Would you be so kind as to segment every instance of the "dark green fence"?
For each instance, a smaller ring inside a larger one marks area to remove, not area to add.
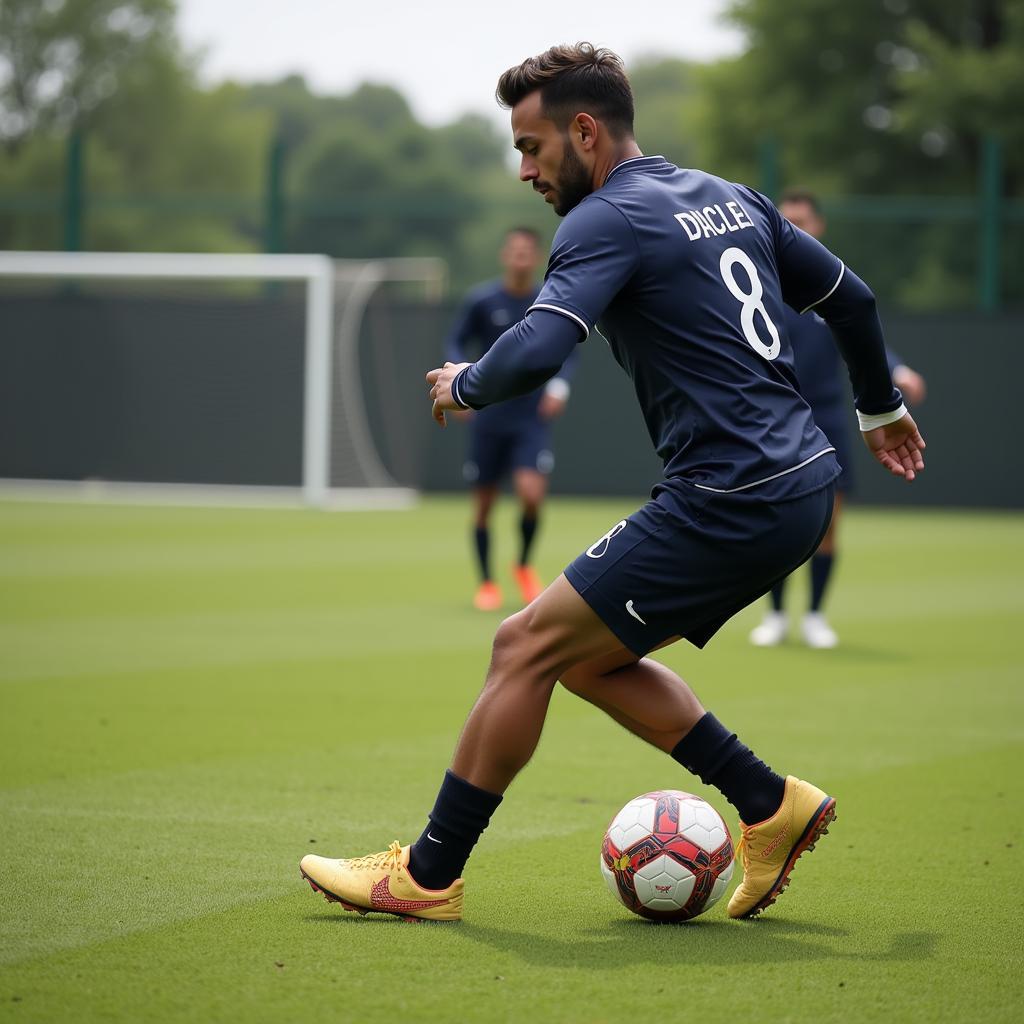
[[[871,284],[885,306],[910,310],[977,310],[988,313],[1024,307],[1024,201],[1005,196],[1001,144],[990,138],[983,147],[976,192],[972,195],[940,197],[911,195],[823,197],[829,224],[828,244]],[[86,190],[88,147],[80,135],[72,135],[68,142],[65,178],[62,190],[0,194],[0,248],[73,249],[99,248],[95,240],[110,237],[106,228],[119,222],[134,248],[146,250],[147,224],[193,218],[230,228],[230,237],[241,240],[249,249],[273,252],[297,251],[297,226],[314,220],[323,225],[317,236],[329,245],[331,237],[343,238],[356,223],[400,218],[409,223],[429,222],[440,226],[467,216],[465,202],[451,198],[423,202],[398,195],[384,198],[359,195],[314,196],[289,194],[285,188],[286,151],[279,141],[268,149],[263,194],[107,194]],[[775,147],[769,141],[761,146],[760,188],[775,197],[781,184]],[[508,220],[519,220],[522,206],[509,202]],[[369,258],[397,255],[401,252],[344,253]]]

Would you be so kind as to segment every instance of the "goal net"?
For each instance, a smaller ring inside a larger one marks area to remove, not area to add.
[[[113,498],[193,501],[302,501],[317,506],[381,506],[409,504],[415,493],[382,455],[381,423],[404,422],[399,410],[389,417],[387,381],[377,380],[367,396],[365,362],[376,346],[394,349],[395,339],[374,337],[382,318],[366,314],[389,290],[416,290],[419,303],[437,303],[445,286],[445,264],[438,258],[338,261],[315,255],[0,252],[0,482],[6,490],[78,490]],[[389,452],[401,451],[402,444],[383,439]]]

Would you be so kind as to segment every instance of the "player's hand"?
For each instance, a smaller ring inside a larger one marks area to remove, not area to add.
[[[909,367],[905,366],[897,366],[893,373],[893,381],[896,387],[900,389],[906,401],[913,406],[917,406],[925,400],[927,389],[924,377]]]
[[[446,425],[445,414],[446,410],[454,411],[462,408],[453,400],[451,393],[451,383],[460,371],[471,364],[467,362],[456,364],[446,361],[442,367],[431,370],[426,375],[426,380],[430,388],[429,396],[432,401],[432,416],[442,428]]]
[[[925,449],[926,445],[913,419],[908,413],[895,422],[861,433],[866,445],[878,461],[893,474],[902,477],[909,482],[915,479],[916,473],[924,469],[924,460],[921,452]]]
[[[538,409],[540,417],[545,420],[551,420],[556,418],[561,415],[567,404],[566,400],[551,394],[544,394],[541,399]]]

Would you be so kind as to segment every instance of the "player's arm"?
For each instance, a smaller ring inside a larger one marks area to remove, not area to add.
[[[924,466],[922,452],[926,445],[906,407],[901,393],[893,384],[875,298],[869,287],[817,240],[791,225],[765,200],[775,225],[777,260],[784,301],[801,313],[812,309],[827,322],[849,371],[860,428],[867,447],[885,468],[911,482]]]
[[[503,333],[477,363],[447,363],[427,374],[435,419],[442,424],[446,410],[477,409],[532,391],[556,374],[579,341],[579,328],[566,318],[546,310],[531,310],[525,318]]]
[[[926,445],[906,407],[901,392],[893,385],[874,294],[849,268],[844,268],[833,291],[814,307],[828,324],[847,365],[854,392],[859,424],[866,445],[879,462],[893,473],[911,482],[924,465],[922,452]]]
[[[471,359],[471,353],[479,349],[477,301],[475,290],[465,298],[461,305],[445,340],[445,364],[462,364]],[[455,410],[456,419],[465,421],[472,418],[473,412],[469,410]]]
[[[534,390],[557,373],[577,343],[586,339],[594,322],[634,272],[639,256],[635,238],[623,214],[606,202],[597,198],[580,204],[565,218],[555,237],[544,285],[524,320],[503,334],[477,364],[448,364],[427,374],[435,419],[443,424],[446,409],[479,408]]]

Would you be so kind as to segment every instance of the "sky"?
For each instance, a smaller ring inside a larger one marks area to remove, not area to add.
[[[662,55],[705,61],[740,51],[742,34],[720,19],[727,0],[568,0],[544,4],[490,3],[484,0],[286,0],[260,3],[249,0],[179,0],[178,30],[188,49],[206,51],[201,74],[208,84],[229,78],[244,82],[273,80],[294,72],[302,73],[316,92],[347,93],[364,80],[394,85],[406,96],[418,117],[428,124],[446,123],[471,110],[505,122],[507,114],[498,110],[492,97],[499,73],[556,43],[584,39],[617,51],[627,63],[641,56]]]

